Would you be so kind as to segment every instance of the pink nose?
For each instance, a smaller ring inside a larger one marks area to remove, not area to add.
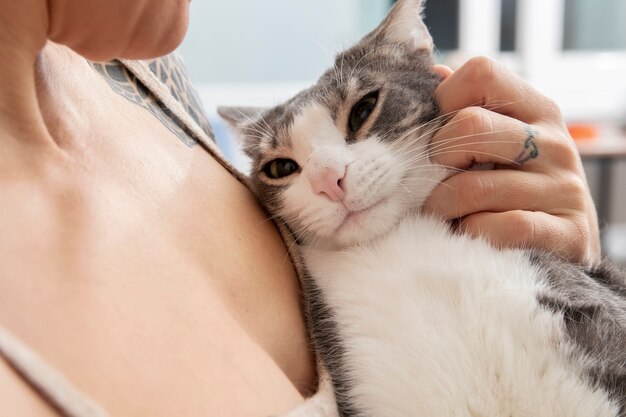
[[[322,172],[315,175],[309,179],[315,193],[320,194],[324,194],[333,201],[336,202],[341,201],[344,197],[345,192],[341,185],[345,174],[345,169],[340,171],[335,168],[325,168]]]

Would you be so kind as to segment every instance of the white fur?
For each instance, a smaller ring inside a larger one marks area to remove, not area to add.
[[[575,365],[570,365],[572,351],[565,341],[561,320],[536,304],[536,294],[541,290],[536,270],[522,251],[494,249],[484,242],[450,234],[442,222],[418,216],[410,216],[402,221],[396,230],[375,242],[338,251],[308,247],[304,248],[305,261],[315,281],[322,289],[323,297],[334,313],[346,354],[355,403],[367,416],[563,416],[616,416],[617,410],[602,390],[594,390],[581,379],[583,358]]]

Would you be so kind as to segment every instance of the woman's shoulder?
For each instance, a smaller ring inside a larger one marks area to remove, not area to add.
[[[189,146],[195,145],[199,139],[214,141],[214,135],[197,91],[192,83],[182,59],[175,53],[161,57],[145,61],[116,60],[105,62],[90,62],[91,66],[102,76],[113,90],[130,101],[145,108]]]
[[[187,112],[193,119],[209,136],[213,137],[213,133],[196,88],[192,82],[186,67],[181,57],[176,52],[162,57],[147,61],[142,61],[150,70],[165,86],[169,88],[170,93],[177,101],[181,103]]]

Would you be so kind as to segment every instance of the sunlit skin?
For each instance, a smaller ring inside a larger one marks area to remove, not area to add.
[[[116,57],[143,58],[161,55],[175,48],[186,32],[188,1],[151,0],[94,2],[65,0],[0,0],[0,202],[0,326],[17,336],[80,389],[115,416],[229,415],[239,416],[280,414],[302,400],[316,385],[315,368],[302,317],[298,281],[280,236],[250,193],[201,147],[187,148],[151,114],[114,93],[108,85],[77,53],[98,61]],[[4,362],[0,360],[0,415],[57,416]],[[497,99],[515,101],[508,89],[493,86],[520,82],[501,72],[465,95],[462,87],[473,73],[462,69],[447,78],[438,91],[443,110],[451,111],[475,101],[477,91],[499,91]],[[432,198],[432,209],[449,218],[462,213],[467,231],[471,231],[472,210],[482,213],[485,207],[468,206],[441,186]],[[567,212],[594,219],[586,187],[574,198],[558,202]],[[546,215],[546,224],[570,240],[577,238],[558,216]],[[534,165],[511,173],[533,179]],[[583,172],[573,168],[568,176],[584,184]],[[579,246],[594,246],[597,238],[592,232]],[[554,167],[556,178],[566,178],[560,165]],[[528,106],[550,106],[549,102],[528,101]],[[468,177],[460,175],[447,180],[450,184]],[[561,133],[556,118],[549,128]],[[570,256],[575,259],[581,251],[574,246]],[[46,43],[49,38],[70,48]],[[444,161],[461,167],[466,161]],[[490,237],[489,227],[478,227]],[[446,207],[459,208],[453,213],[446,212]],[[495,143],[490,152],[499,153]]]

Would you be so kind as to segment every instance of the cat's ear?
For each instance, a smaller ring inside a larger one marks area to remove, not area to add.
[[[219,106],[217,109],[218,114],[235,130],[239,130],[249,124],[253,123],[258,120],[264,109],[256,107],[237,107]]]
[[[424,50],[429,52],[433,52],[433,40],[423,20],[422,14],[425,0],[398,0],[382,23],[367,37],[381,39],[388,43],[396,45],[404,45],[413,50]]]
[[[233,131],[234,137],[243,151],[249,156],[253,157],[252,149],[257,149],[258,143],[260,139],[258,134],[250,134],[258,130],[252,127],[252,124],[258,121],[262,116],[264,109],[257,107],[235,107],[219,106],[217,109],[218,114],[225,120]]]

